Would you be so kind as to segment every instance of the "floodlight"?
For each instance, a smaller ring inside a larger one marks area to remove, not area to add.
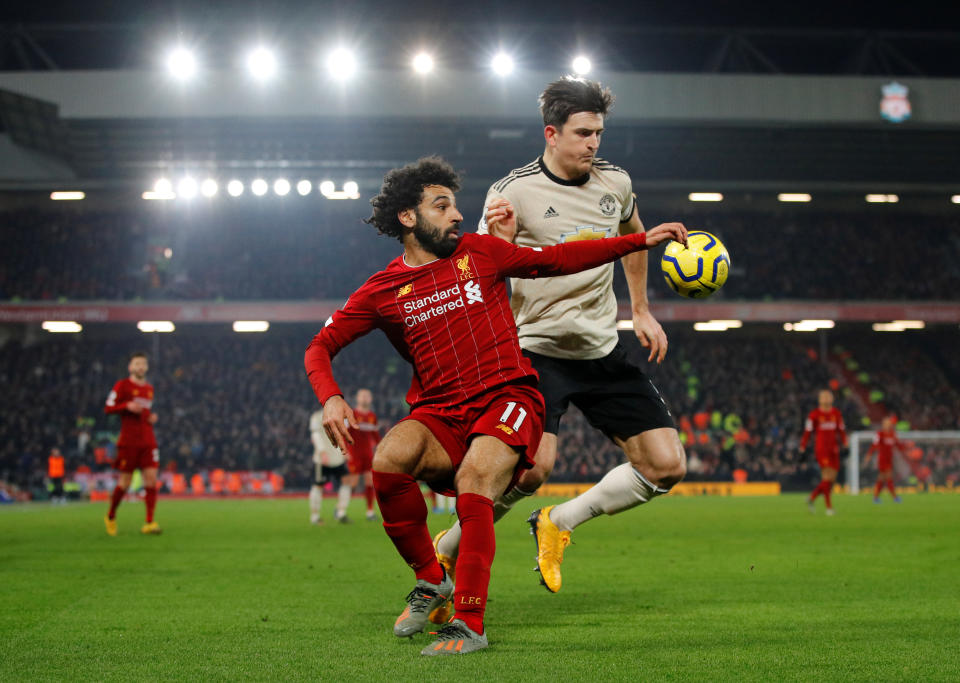
[[[496,54],[491,61],[491,67],[495,74],[502,76],[508,76],[514,69],[514,62],[511,56],[501,51],[500,53]]]
[[[240,180],[234,179],[228,182],[227,186],[227,190],[228,194],[232,197],[238,197],[243,194],[244,190],[244,185]]]
[[[255,196],[262,196],[266,194],[269,187],[267,181],[261,178],[258,178],[251,182],[251,190]]]
[[[266,332],[269,328],[269,321],[235,321],[233,324],[233,330],[238,333],[249,332]]]
[[[412,65],[414,71],[420,74],[426,74],[431,72],[434,67],[434,61],[431,55],[422,51],[413,58]]]
[[[171,181],[166,178],[160,178],[155,182],[153,190],[156,194],[163,195],[173,194],[173,186]]]
[[[321,182],[319,186],[320,191],[324,196],[328,196],[332,195],[335,191],[335,185],[331,180],[326,180]]]
[[[693,192],[688,195],[689,202],[722,202],[724,197],[722,193],[712,192]]]
[[[308,196],[312,190],[312,183],[308,180],[304,179],[297,182],[296,188],[297,192],[302,196]]]
[[[56,201],[70,201],[83,200],[86,194],[82,191],[55,191],[50,193],[50,199]]]
[[[79,323],[72,321],[43,321],[41,327],[46,331],[52,333],[77,333],[82,331],[82,327]]]
[[[181,81],[185,81],[189,80],[195,76],[197,71],[197,63],[194,54],[189,50],[183,47],[179,47],[174,49],[168,54],[166,62],[168,73],[174,78]]]
[[[337,80],[346,80],[355,74],[357,70],[357,62],[353,53],[349,50],[345,48],[337,48],[329,54],[326,61],[326,65],[329,75]]]
[[[247,57],[246,64],[248,70],[251,76],[259,81],[266,81],[272,78],[276,75],[278,68],[277,59],[273,52],[264,47],[258,47],[250,52]]]
[[[142,332],[148,333],[157,332],[173,332],[175,329],[175,324],[171,321],[139,321],[137,324],[138,329]]]
[[[211,198],[217,194],[219,188],[216,180],[212,178],[208,178],[203,180],[200,186],[200,192],[204,197]]]
[[[573,71],[576,75],[583,76],[589,73],[592,68],[591,60],[587,57],[579,54],[572,62],[572,67]]]
[[[286,196],[290,192],[291,186],[289,181],[284,178],[280,178],[275,181],[273,187],[274,193],[279,196]]]
[[[344,194],[351,196],[355,196],[359,194],[359,187],[357,183],[353,181],[346,181],[343,186],[343,190]]]
[[[189,200],[197,196],[198,190],[198,185],[196,180],[188,176],[180,180],[177,187],[177,193],[178,197]]]

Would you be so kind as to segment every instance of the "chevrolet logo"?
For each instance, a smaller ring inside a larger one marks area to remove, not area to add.
[[[609,229],[599,229],[592,226],[580,226],[575,231],[562,234],[560,241],[564,243],[588,240],[604,239],[609,236]]]

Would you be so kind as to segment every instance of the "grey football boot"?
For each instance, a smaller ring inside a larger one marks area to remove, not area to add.
[[[436,633],[437,639],[421,651],[422,655],[431,656],[465,654],[488,647],[488,642],[486,634],[478,634],[473,631],[460,619],[455,619],[440,628]]]
[[[443,579],[440,584],[432,584],[422,580],[418,580],[416,586],[406,597],[407,606],[396,620],[394,627],[394,634],[399,637],[410,637],[423,631],[428,622],[430,613],[445,603],[451,598],[454,592],[454,583],[443,569]]]

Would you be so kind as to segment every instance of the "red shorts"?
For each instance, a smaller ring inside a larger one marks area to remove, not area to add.
[[[148,446],[117,446],[117,455],[113,465],[113,469],[127,473],[131,473],[137,469],[143,470],[149,468],[157,468],[159,461],[159,452],[156,447]]]
[[[454,471],[458,469],[474,436],[483,435],[495,437],[518,452],[521,456],[507,489],[511,489],[524,471],[533,467],[535,457],[543,432],[545,409],[543,397],[534,386],[525,384],[508,384],[479,395],[470,401],[450,406],[424,406],[415,408],[405,420],[415,420],[425,425],[437,439],[450,458]],[[435,484],[430,487],[445,495],[456,495],[449,483],[445,486]]]
[[[348,470],[350,474],[362,474],[372,470],[373,456],[373,452],[368,449],[359,450],[361,449],[353,450],[348,447],[348,457],[346,458]]]
[[[817,454],[816,458],[818,463],[821,468],[828,468],[836,470],[840,470],[840,460],[839,453],[833,453],[824,455]]]
[[[892,471],[892,458],[878,458],[878,471],[882,473],[888,473]]]

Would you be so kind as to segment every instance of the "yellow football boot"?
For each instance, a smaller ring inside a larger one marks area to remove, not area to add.
[[[161,529],[156,521],[142,525],[141,530],[140,529],[141,534],[151,534],[158,535],[162,533],[162,529]]]
[[[117,528],[117,523],[116,519],[111,520],[108,516],[104,516],[104,520],[106,532],[109,536],[117,536],[118,531]]]
[[[550,506],[534,511],[527,520],[531,527],[531,534],[534,535],[537,547],[537,569],[541,576],[540,582],[551,592],[555,593],[560,590],[562,582],[560,566],[563,560],[564,549],[570,544],[571,531],[562,531],[550,520],[549,513],[555,506]]]
[[[448,530],[442,530],[434,537],[433,542],[437,559],[446,572],[451,581],[454,581],[455,573],[456,558],[451,557],[440,553],[438,549],[439,541]],[[452,615],[453,611],[452,600],[448,600],[434,609],[429,615],[429,619],[432,623],[441,624],[447,623]]]

